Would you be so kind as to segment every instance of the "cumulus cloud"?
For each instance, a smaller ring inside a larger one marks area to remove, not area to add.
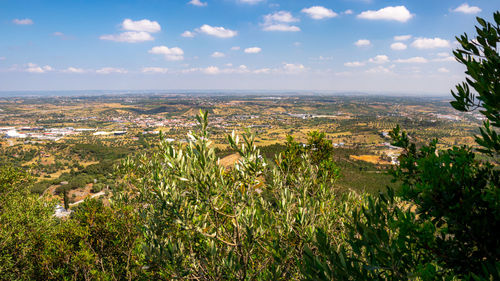
[[[404,59],[399,59],[394,62],[398,63],[427,63],[428,61],[428,60],[422,57],[410,57],[412,58]]]
[[[317,20],[336,17],[338,14],[333,11],[333,10],[320,6],[311,6],[313,7],[301,9],[301,12],[306,14],[310,17]]]
[[[141,71],[143,73],[159,73],[164,74],[168,72],[168,68],[156,67],[143,67]]]
[[[458,12],[466,14],[476,14],[482,11],[479,7],[475,6],[470,6],[466,3],[464,3],[453,10],[454,12]]]
[[[95,71],[97,72],[95,73],[100,74],[111,74],[113,73],[124,74],[128,73],[128,71],[122,68],[106,67],[104,67]]]
[[[397,41],[406,41],[412,38],[412,35],[400,35],[398,36],[394,36],[394,40]]]
[[[147,19],[137,20],[139,21],[134,21],[130,19],[125,19],[122,23],[122,27],[124,30],[131,31],[154,33],[161,31],[161,27],[158,22],[154,21],[151,21]]]
[[[298,22],[299,20],[293,16],[290,12],[286,11],[280,11],[270,14],[264,16],[264,21],[267,22],[280,22],[287,23]]]
[[[347,10],[346,10],[342,13],[348,15],[349,15],[353,14],[353,10],[349,9]]]
[[[266,31],[275,31],[292,32],[297,32],[302,30],[297,26],[284,24],[271,24],[273,25],[264,26],[263,30]]]
[[[235,51],[240,50],[240,47],[238,46],[234,46],[230,48],[232,49],[230,50]]]
[[[366,39],[360,39],[358,40],[353,44],[359,47],[369,46],[371,45],[371,41]]]
[[[201,2],[200,0],[192,0],[187,3],[189,4],[200,7],[206,6],[209,5],[205,2]]]
[[[437,38],[417,38],[413,41],[412,46],[418,49],[424,49],[443,48],[450,47],[450,42],[447,40],[439,38],[435,37]]]
[[[211,56],[214,58],[220,58],[225,57],[225,54],[221,52],[216,52],[218,51],[214,52]]]
[[[286,11],[279,11],[274,13],[265,15],[264,17],[264,21],[262,25],[264,31],[279,31],[292,32],[296,32],[300,31],[300,27],[290,24],[299,21],[299,19],[295,18],[290,12]]]
[[[84,69],[80,68],[73,67],[69,67],[62,71],[69,74],[70,73],[75,73],[79,74],[87,72]]]
[[[441,67],[443,68],[439,68],[438,71],[438,72],[443,73],[449,73],[450,72],[447,68]]]
[[[138,42],[151,41],[155,40],[151,33],[156,33],[161,31],[161,27],[158,22],[146,19],[135,21],[129,19],[125,19],[121,24],[122,29],[126,31],[119,34],[115,34],[105,35],[100,36],[100,40],[106,40],[118,42],[136,43]]]
[[[185,31],[180,35],[183,37],[187,38],[191,38],[195,37],[195,34],[193,32],[189,31]]]
[[[31,73],[44,73],[55,70],[50,66],[48,65],[43,66],[39,66],[36,64],[32,63],[28,63],[26,68],[25,71]]]
[[[14,19],[12,22],[17,25],[32,25],[34,23],[33,20],[29,19],[30,18],[26,18],[24,19]]]
[[[412,15],[408,9],[404,6],[390,6],[377,10],[370,10],[360,13],[357,17],[362,19],[375,20],[385,20],[402,22],[406,22],[411,19],[415,15]]]
[[[392,50],[403,50],[407,49],[407,45],[403,43],[399,42],[395,42],[397,43],[390,44],[392,45],[390,46]]]
[[[355,61],[353,62],[348,62],[344,63],[344,66],[349,67],[360,67],[365,65],[365,63],[363,62]]]
[[[285,73],[297,73],[301,72],[305,70],[305,66],[302,64],[284,63],[283,65],[283,69]]]
[[[140,32],[130,31],[128,32],[124,32],[119,34],[111,35],[104,35],[100,36],[100,40],[105,40],[118,42],[137,43],[137,42],[152,41],[154,40],[154,38],[150,33],[146,32]]]
[[[162,55],[164,56],[166,60],[173,61],[179,61],[184,59],[183,54],[184,56],[184,53],[182,49],[178,47],[169,48],[166,46],[156,46],[149,50],[149,53],[154,54]]]
[[[201,69],[203,70],[201,71],[206,74],[213,75],[220,73],[220,69],[218,67],[214,66],[210,66],[206,68]]]
[[[451,56],[450,54],[445,52],[442,52],[437,54],[438,58],[433,59],[434,62],[454,62],[456,61],[455,57]]]
[[[223,27],[214,27],[206,24],[197,29],[198,32],[217,37],[222,38],[230,38],[235,36],[239,33],[236,31],[231,30]]]
[[[259,53],[263,50],[259,47],[249,47],[251,48],[247,48],[243,51],[246,53],[251,54],[253,54]]]
[[[370,63],[381,64],[388,63],[390,61],[388,57],[389,56],[383,55],[378,55],[373,58],[370,58],[369,61]]]
[[[200,67],[194,68],[184,69],[179,72],[184,73],[192,73],[197,72],[210,75],[225,74],[236,74],[249,73],[248,67],[245,65],[240,65],[234,69],[232,64],[229,63],[225,65],[228,68],[222,68],[222,69],[216,66]]]

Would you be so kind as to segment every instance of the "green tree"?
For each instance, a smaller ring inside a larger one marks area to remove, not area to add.
[[[234,134],[228,137],[229,144],[241,157],[230,170],[221,166],[209,139],[207,113],[200,112],[198,119],[201,126],[200,130],[189,134],[187,145],[168,142],[162,138],[156,150],[135,159],[128,159],[122,164],[131,188],[123,196],[138,206],[144,223],[145,255],[152,278],[163,279],[238,280],[287,280],[300,278],[299,264],[305,244],[312,242],[316,227],[326,226],[330,235],[341,232],[348,207],[359,202],[354,196],[349,197],[349,204],[344,204],[336,196],[332,178],[319,174],[320,168],[311,156],[316,150],[303,148],[308,146],[289,141],[285,152],[276,158],[277,165],[269,166],[254,144],[254,137],[250,134],[243,135],[241,139]],[[284,163],[293,163],[293,169],[284,169]]]
[[[401,190],[397,196],[390,192],[375,199],[370,198],[366,206],[353,212],[353,218],[348,227],[347,246],[339,249],[333,247],[329,236],[318,230],[315,247],[306,249],[303,272],[308,280],[395,280],[420,278],[426,280],[458,278],[480,280],[498,280],[500,276],[500,171],[495,163],[498,159],[498,136],[500,93],[500,62],[497,45],[500,41],[500,11],[494,14],[495,24],[488,23],[479,17],[476,40],[469,40],[467,35],[457,38],[463,47],[454,52],[456,59],[467,67],[465,82],[457,86],[457,92],[452,92],[455,99],[452,104],[457,110],[470,111],[480,107],[480,112],[487,120],[480,129],[482,135],[477,137],[478,151],[490,156],[489,160],[480,161],[472,148],[464,146],[441,151],[437,149],[437,139],[419,148],[413,143],[408,135],[397,127],[391,133],[395,145],[401,147],[404,151],[400,158],[400,164],[393,172],[396,179],[401,182]]]

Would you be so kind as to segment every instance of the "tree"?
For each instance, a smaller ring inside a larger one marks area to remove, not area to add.
[[[122,166],[131,187],[122,195],[137,206],[144,221],[143,231],[145,242],[144,252],[152,278],[161,279],[242,280],[287,280],[300,278],[299,264],[304,247],[313,240],[315,229],[324,225],[332,236],[343,229],[344,215],[350,206],[360,201],[354,196],[348,198],[349,202],[338,200],[333,185],[335,173],[317,165],[326,160],[319,157],[315,161],[312,156],[319,151],[312,147],[289,140],[286,151],[276,158],[277,165],[269,166],[254,144],[254,136],[248,133],[241,138],[233,133],[227,139],[232,149],[241,156],[230,170],[219,164],[209,137],[207,112],[199,112],[200,131],[189,133],[187,145],[168,142],[162,137],[157,149],[136,159],[127,159]],[[315,148],[326,146],[323,137],[315,135],[311,143],[318,144]]]
[[[500,60],[497,46],[500,42],[500,11],[494,14],[495,25],[480,18],[476,19],[480,26],[476,28],[478,35],[475,40],[469,40],[467,34],[457,38],[463,47],[454,52],[456,59],[467,67],[467,81],[456,87],[457,91],[452,93],[455,100],[451,103],[454,108],[465,112],[477,109],[487,120],[480,129],[481,135],[476,138],[479,152],[491,157],[481,162],[472,148],[464,146],[451,148],[447,150],[437,150],[438,139],[418,148],[408,135],[397,127],[390,133],[394,144],[404,149],[399,165],[393,172],[395,179],[401,182],[401,190],[395,196],[390,189],[388,194],[369,199],[366,206],[352,213],[353,220],[348,224],[347,246],[339,249],[333,247],[329,237],[320,230],[316,233],[316,243],[314,248],[306,248],[303,271],[308,280],[395,280],[420,278],[425,280],[458,278],[480,280],[499,280],[500,274],[500,171],[494,163],[498,161],[499,143],[498,135],[500,100]]]
[[[476,141],[481,147],[479,151],[483,152],[495,157],[497,161],[500,154],[500,136],[497,131],[500,126],[500,58],[499,54],[500,34],[500,11],[494,14],[494,23],[487,22],[481,18],[476,18],[480,26],[476,26],[477,35],[475,40],[470,40],[467,34],[456,38],[461,45],[462,49],[458,49],[454,51],[455,58],[467,68],[466,75],[467,73],[466,81],[456,86],[456,91],[452,91],[452,95],[456,99],[450,103],[456,109],[462,112],[470,112],[479,109],[481,114],[486,118],[480,131],[482,136],[476,136]]]

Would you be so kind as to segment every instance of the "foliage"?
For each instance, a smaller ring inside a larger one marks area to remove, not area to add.
[[[324,181],[327,180],[334,182],[339,177],[340,171],[333,160],[333,146],[331,142],[327,140],[325,134],[315,131],[313,131],[308,134],[307,144],[303,144],[295,141],[291,135],[287,136],[287,141],[285,144],[285,150],[277,157],[276,162],[280,170],[287,175],[287,180],[297,180],[294,178],[288,178],[295,176],[300,168],[304,161],[303,156],[307,155],[311,164],[318,167],[317,177]]]
[[[434,239],[434,225],[427,221],[420,222],[412,210],[398,201],[391,189],[388,195],[380,194],[379,198],[368,197],[366,205],[352,212],[352,221],[348,225],[347,245],[339,248],[332,242],[330,237],[321,229],[317,230],[314,248],[305,248],[304,264],[303,271],[305,280],[407,280],[419,277],[425,280],[436,279],[442,272],[438,274],[440,268],[426,251],[424,246],[433,245]]]
[[[303,272],[308,280],[385,280],[420,279],[427,280],[460,278],[478,280],[497,280],[500,274],[500,190],[500,170],[491,162],[477,160],[472,148],[464,146],[441,151],[437,149],[437,139],[419,148],[398,126],[390,133],[395,145],[404,149],[399,165],[393,172],[396,179],[402,182],[399,196],[394,196],[392,190],[376,199],[369,198],[367,205],[352,213],[352,221],[348,223],[349,234],[346,247],[338,248],[322,230],[317,230],[315,248],[306,248]],[[500,18],[500,12],[494,14],[497,28],[478,17],[479,24],[477,42],[470,42],[466,34],[459,39],[464,49],[455,51],[456,59],[467,66],[468,81],[457,87],[458,92],[453,94],[455,101],[451,103],[457,110],[468,111],[474,106],[483,108],[480,112],[491,122],[494,128],[498,128],[500,92],[500,62],[497,48]],[[476,139],[481,147],[478,151],[498,157],[498,136],[487,120],[481,130],[482,136]],[[475,97],[469,89],[469,85],[477,91],[479,104],[474,104]]]
[[[500,152],[500,136],[497,131],[500,126],[500,59],[499,51],[500,37],[500,13],[498,10],[494,15],[494,23],[490,23],[480,18],[476,18],[480,26],[476,26],[477,35],[474,40],[469,39],[467,33],[455,39],[461,44],[462,49],[457,49],[454,53],[457,60],[467,67],[466,81],[456,86],[456,92],[452,91],[452,95],[456,99],[450,103],[456,109],[463,112],[470,112],[479,108],[481,113],[486,119],[481,129],[481,136],[476,137],[477,143],[482,147],[480,151],[496,157],[498,159]]]
[[[84,202],[78,209],[73,218],[62,220],[53,216],[55,204],[46,198],[30,194],[30,180],[25,172],[11,167],[0,167],[0,280],[130,280],[140,275],[140,258],[137,253],[137,246],[140,240],[140,234],[136,212],[129,206],[114,204],[112,208],[106,207],[100,202],[93,200]]]
[[[233,133],[228,139],[230,146],[242,156],[232,169],[227,170],[219,164],[209,138],[207,113],[200,112],[198,119],[202,127],[199,133],[190,133],[187,145],[178,147],[163,139],[154,153],[125,161],[122,167],[128,174],[133,194],[127,199],[141,207],[141,215],[144,221],[145,253],[152,276],[163,279],[242,280],[281,280],[298,279],[300,275],[299,268],[303,247],[313,239],[313,233],[318,226],[326,226],[332,235],[342,233],[345,212],[348,207],[357,203],[352,195],[348,205],[336,197],[332,184],[336,170],[327,170],[327,165],[321,167],[313,163],[313,150],[305,150],[302,145],[289,141],[286,151],[276,159],[277,165],[270,168],[255,146],[253,135],[247,134],[241,139]],[[321,135],[313,143],[323,144]],[[293,169],[282,169],[289,166],[293,162]],[[318,157],[317,163],[325,160]]]

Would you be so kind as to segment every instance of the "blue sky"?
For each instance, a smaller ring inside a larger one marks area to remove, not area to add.
[[[452,86],[463,78],[463,67],[451,58],[451,50],[457,47],[454,36],[464,33],[474,34],[475,15],[491,19],[493,12],[499,9],[498,2],[490,0],[458,1],[415,0],[410,1],[354,0],[319,1],[299,0],[108,0],[104,1],[76,0],[0,0],[0,91],[23,90],[143,90],[155,89],[216,90],[316,90],[447,94]]]

